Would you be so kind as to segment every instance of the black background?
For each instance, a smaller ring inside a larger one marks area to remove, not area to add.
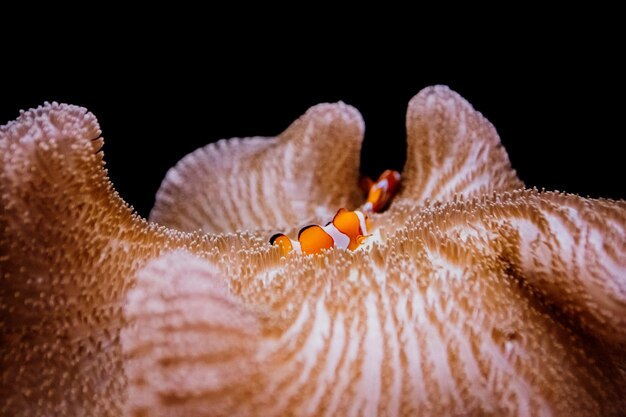
[[[391,43],[376,46],[350,34],[332,38],[273,49],[265,40],[249,45],[250,39],[236,45],[208,42],[193,45],[156,43],[145,44],[139,37],[123,47],[90,46],[87,55],[82,46],[54,48],[39,44],[27,45],[27,58],[4,62],[1,73],[0,125],[16,117],[19,110],[39,105],[45,100],[66,102],[85,106],[98,117],[105,141],[104,151],[110,178],[123,198],[144,216],[150,212],[155,193],[168,168],[194,149],[221,138],[276,135],[314,104],[341,100],[360,109],[367,127],[362,156],[362,172],[374,176],[387,167],[401,168],[405,157],[405,113],[408,100],[426,85],[446,84],[461,94],[494,124],[516,170],[526,185],[595,197],[626,198],[623,171],[624,109],[624,68],[620,61],[619,41],[593,38],[558,36],[528,43],[497,42],[486,46],[473,39],[457,38],[453,45],[428,48],[420,40],[404,46]]]

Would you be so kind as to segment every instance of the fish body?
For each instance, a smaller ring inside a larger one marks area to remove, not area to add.
[[[294,250],[296,253],[315,254],[334,247],[341,249],[355,250],[361,245],[368,235],[370,227],[368,216],[359,210],[351,211],[342,208],[335,215],[332,221],[323,226],[317,225],[309,225],[304,227],[299,231],[297,240],[291,239],[283,233],[277,233],[270,238],[270,243],[279,246],[283,255],[286,255]]]
[[[391,200],[399,190],[401,176],[399,172],[394,170],[385,170],[379,177],[375,183],[368,177],[363,177],[359,183],[362,189],[368,194],[366,202],[362,208],[364,212],[381,212],[388,206]]]

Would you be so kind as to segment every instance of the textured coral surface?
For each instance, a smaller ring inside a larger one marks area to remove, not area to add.
[[[273,231],[294,231],[308,222],[322,223],[341,205],[354,210],[361,201],[357,185],[359,152],[365,126],[358,112],[344,103],[316,105],[276,138],[231,139],[206,146],[185,157],[165,178],[149,222],[136,216],[115,192],[104,169],[100,131],[94,116],[76,106],[49,104],[22,114],[0,130],[0,414],[27,416],[199,416],[372,415],[617,416],[626,414],[626,203],[523,189],[492,125],[459,96],[445,87],[430,87],[412,99],[407,111],[408,154],[402,189],[387,212],[374,216],[375,236],[357,252],[331,250],[320,255],[282,257],[266,240]]]

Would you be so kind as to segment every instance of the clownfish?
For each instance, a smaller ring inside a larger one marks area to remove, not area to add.
[[[400,184],[401,176],[399,172],[394,170],[385,170],[380,176],[376,182],[374,182],[368,177],[364,177],[360,180],[359,184],[367,195],[366,203],[362,207],[363,211],[368,212],[379,212],[385,209],[397,192]]]
[[[283,256],[293,251],[297,253],[314,254],[333,247],[354,250],[359,247],[368,236],[368,232],[370,228],[369,220],[367,215],[358,210],[351,211],[341,208],[335,215],[332,220],[324,226],[314,225],[305,226],[299,231],[297,241],[292,239],[281,233],[277,233],[270,238],[270,244],[280,246]]]

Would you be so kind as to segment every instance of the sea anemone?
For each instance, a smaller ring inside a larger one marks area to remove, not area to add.
[[[25,112],[0,130],[0,414],[26,416],[221,416],[492,415],[617,416],[626,414],[626,203],[523,188],[492,125],[457,94],[442,86],[425,88],[410,101],[407,114],[408,152],[401,191],[386,212],[374,216],[376,239],[353,252],[332,249],[316,255],[281,254],[266,241],[274,230],[294,230],[308,222],[322,223],[340,207],[355,209],[361,202],[358,160],[365,125],[356,109],[342,103],[316,105],[276,138],[231,139],[211,144],[188,155],[166,175],[149,222],[137,216],[115,192],[104,168],[100,129],[94,116],[81,107],[53,103]]]

